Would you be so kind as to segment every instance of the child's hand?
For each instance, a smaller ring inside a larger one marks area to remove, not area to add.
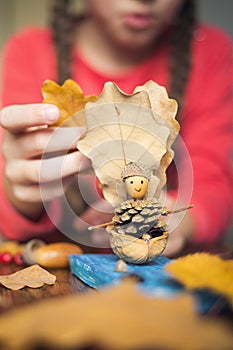
[[[87,162],[83,161],[84,157],[81,153],[77,151],[75,141],[84,132],[83,128],[59,128],[55,129],[46,127],[55,123],[59,117],[59,110],[55,105],[43,104],[31,104],[29,105],[16,105],[3,108],[0,113],[0,124],[5,130],[2,153],[5,159],[4,181],[6,194],[13,206],[24,215],[34,219],[40,216],[43,207],[42,202],[50,200],[63,194],[64,190],[63,186],[68,186],[77,172],[88,166]]]

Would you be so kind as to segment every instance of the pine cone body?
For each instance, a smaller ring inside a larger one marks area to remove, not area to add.
[[[115,224],[107,227],[107,231],[110,235],[110,243],[114,253],[127,262],[138,264],[154,260],[162,253],[166,246],[168,234],[166,224],[160,220],[163,209],[160,204],[155,200],[136,200],[132,199],[124,202],[119,207],[115,209],[115,215],[112,220]]]

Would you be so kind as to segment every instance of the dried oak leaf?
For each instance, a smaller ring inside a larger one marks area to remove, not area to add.
[[[84,96],[83,92],[79,85],[71,79],[67,79],[62,86],[51,80],[47,80],[43,83],[42,87],[43,103],[48,103],[55,104],[60,110],[60,117],[57,123],[52,126],[58,126],[62,124],[62,126],[85,126],[85,120],[84,113],[79,113],[77,117],[73,120],[69,121],[68,118],[72,116],[76,113],[83,110],[87,102],[94,101],[96,100],[97,96]],[[66,121],[66,123],[63,122]]]
[[[166,270],[177,280],[183,284],[190,289],[207,289],[211,290],[216,293],[225,296],[229,301],[233,307],[233,260],[224,260],[217,256],[206,253],[195,253],[177,259],[166,266]]]
[[[127,94],[120,89],[114,82],[105,82],[103,90],[98,99],[94,102],[86,104],[85,112],[87,131],[78,141],[77,148],[92,161],[92,166],[96,175],[100,181],[105,199],[114,207],[118,206],[122,202],[127,199],[127,194],[121,178],[121,172],[125,165],[130,162],[140,162],[153,172],[148,188],[148,197],[154,197],[158,198],[162,189],[166,182],[166,170],[173,158],[174,152],[172,149],[172,145],[178,135],[180,129],[179,124],[175,119],[177,108],[177,102],[173,99],[169,98],[165,88],[150,80],[142,86],[138,86],[132,94]]]
[[[44,284],[48,284],[50,285],[54,284],[56,280],[56,276],[50,273],[46,270],[40,267],[40,266],[36,264],[18,271],[9,275],[4,275],[0,276],[0,283],[6,287],[13,290],[17,290],[21,289],[26,286],[29,287],[34,288],[38,288],[44,285]]]
[[[132,281],[126,278],[120,285],[105,289],[97,293],[93,291],[83,294],[65,296],[42,301],[3,314],[0,320],[0,343],[8,350],[41,348],[38,346],[43,344],[43,348],[61,349],[92,348],[111,350],[160,349],[187,350],[199,350],[208,349],[217,350],[230,349],[233,342],[233,335],[229,326],[219,318],[210,318],[201,316],[194,311],[194,303],[190,296],[179,296],[172,298],[155,298],[147,297],[139,293]]]

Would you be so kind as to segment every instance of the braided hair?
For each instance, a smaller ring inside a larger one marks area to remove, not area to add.
[[[72,15],[70,11],[71,1],[69,0],[54,0],[52,3],[52,17],[50,25],[51,25],[53,38],[57,60],[57,77],[58,83],[62,84],[65,80],[71,77],[71,67],[72,63],[71,56],[71,51],[73,40],[73,19]]]
[[[169,95],[177,100],[181,109],[187,81],[191,66],[191,41],[195,25],[195,0],[185,0],[176,20],[172,27],[170,39],[171,45],[171,55],[169,68],[170,74]],[[67,79],[71,77],[72,66],[71,51],[73,40],[74,26],[77,25],[77,20],[71,12],[71,8],[72,0],[54,0],[52,3],[52,18],[51,25],[55,49],[57,57],[57,64],[58,82],[61,84]]]
[[[169,92],[170,96],[178,101],[179,111],[182,107],[182,103],[185,92],[186,85],[189,75],[190,70],[192,65],[191,58],[191,43],[196,23],[195,0],[185,0],[183,6],[180,11],[177,18],[176,22],[173,27],[171,38],[171,48],[170,67],[169,65],[170,73],[170,77]]]

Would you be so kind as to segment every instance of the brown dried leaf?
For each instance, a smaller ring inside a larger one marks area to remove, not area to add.
[[[48,284],[50,285],[54,284],[56,280],[56,276],[55,276],[39,266],[39,265],[36,264],[18,271],[9,275],[4,275],[0,276],[0,283],[5,286],[5,287],[13,290],[17,290],[21,289],[26,286],[29,287],[34,288],[38,288],[44,285],[44,284]]]
[[[78,142],[77,146],[81,152],[91,159],[94,170],[102,185],[103,192],[105,197],[114,207],[126,199],[127,195],[121,180],[121,172],[127,162],[140,162],[153,171],[153,176],[149,184],[148,197],[158,197],[162,188],[166,182],[166,176],[165,172],[173,157],[173,153],[171,146],[179,131],[179,124],[174,118],[177,109],[177,105],[176,101],[168,98],[165,88],[160,86],[154,82],[150,81],[132,94],[127,94],[120,90],[118,86],[112,82],[107,82],[99,98],[94,102],[86,104],[85,112],[87,127],[87,132]],[[154,97],[161,100],[152,103]]]
[[[84,113],[79,113],[78,118],[73,119],[70,121],[67,119],[72,116],[76,113],[83,110],[87,102],[96,100],[97,96],[84,96],[83,92],[79,85],[72,80],[68,78],[61,86],[54,82],[55,81],[47,80],[42,84],[42,94],[44,98],[42,102],[47,103],[55,104],[60,110],[60,117],[57,123],[52,126],[58,126],[62,124],[62,126],[85,126],[85,122]],[[65,119],[66,123],[64,124]]]
[[[173,277],[190,289],[209,289],[216,293],[220,294],[226,297],[230,302],[233,307],[233,260],[222,260],[220,257],[206,253],[195,253],[177,259],[166,266],[166,270],[171,273]]]
[[[166,87],[160,86],[153,81],[151,80],[145,83],[145,84],[141,86],[137,86],[134,91],[134,93],[142,91],[147,91],[149,97],[150,103],[152,109],[156,114],[163,115],[169,122],[173,124],[175,131],[179,130],[179,124],[175,119],[178,107],[177,102],[176,100],[169,98],[169,97],[165,88]]]
[[[43,344],[43,348],[66,349],[87,347],[94,345],[99,349],[115,350],[148,349],[199,350],[208,349],[217,350],[230,349],[233,341],[233,335],[229,326],[219,319],[203,317],[195,313],[193,299],[187,296],[181,296],[173,298],[157,298],[145,297],[136,290],[135,285],[127,278],[121,285],[110,288],[97,293],[93,291],[82,295],[70,295],[65,297],[46,300],[5,314],[0,318],[0,343],[9,350],[24,349],[35,348],[38,343]]]
[[[154,113],[154,117],[160,119],[157,117],[161,116],[171,125],[170,130],[170,134],[168,138],[167,145],[167,152],[163,156],[161,160],[162,169],[163,168],[167,169],[168,166],[171,162],[174,155],[171,147],[176,138],[178,133],[180,129],[180,126],[178,122],[175,118],[178,108],[177,100],[169,98],[166,88],[155,83],[155,82],[151,80],[142,85],[135,88],[134,92],[147,91],[152,109]],[[163,176],[165,182],[165,175],[160,175]]]

